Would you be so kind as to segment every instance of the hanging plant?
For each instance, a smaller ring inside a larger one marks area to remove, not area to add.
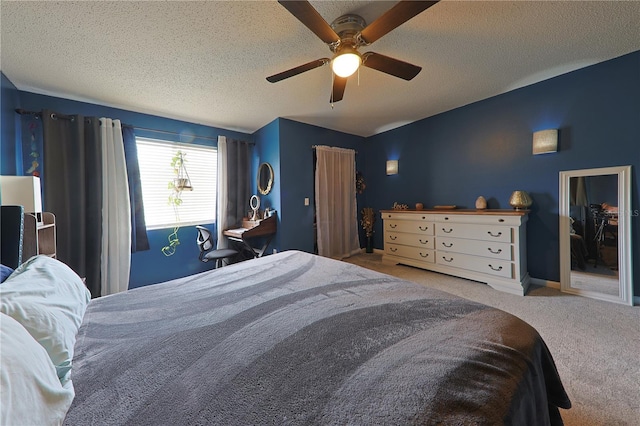
[[[180,242],[178,236],[178,232],[180,228],[179,207],[183,204],[182,196],[182,192],[186,190],[190,191],[193,190],[185,165],[185,155],[182,151],[178,150],[171,160],[171,166],[174,175],[173,179],[169,181],[168,188],[171,192],[168,198],[168,204],[172,206],[175,215],[176,221],[173,231],[168,237],[169,244],[162,248],[162,253],[166,256],[170,256],[174,254]]]

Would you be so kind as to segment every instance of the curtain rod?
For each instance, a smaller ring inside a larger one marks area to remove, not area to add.
[[[34,116],[42,118],[42,112],[38,112],[25,110],[20,108],[16,109],[15,108],[15,112],[21,115],[34,115]],[[76,117],[61,114],[57,113],[51,113],[51,117],[54,119],[61,119],[74,120],[75,118]]]
[[[136,130],[147,131],[157,133],[168,134],[180,136],[186,136],[180,133],[169,131],[159,130],[134,126],[122,123],[122,125],[131,127]],[[20,108],[16,108],[15,112],[21,115],[34,115],[42,118],[42,112],[30,111]],[[217,137],[213,138],[213,137],[193,135],[187,135],[197,139],[202,139],[206,140],[217,141]],[[71,119],[74,117],[60,114],[55,114],[55,118]],[[256,145],[252,142],[249,142],[250,145]]]
[[[332,147],[325,145],[312,145],[312,149],[314,149],[314,150],[318,147],[327,147],[332,148]],[[358,151],[350,148],[334,147],[337,148],[348,150],[353,150],[357,155]]]

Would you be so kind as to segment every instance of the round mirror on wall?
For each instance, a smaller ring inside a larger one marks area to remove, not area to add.
[[[271,190],[273,185],[274,177],[274,172],[272,167],[269,163],[261,163],[258,169],[258,174],[257,178],[258,190],[262,195],[267,195]]]

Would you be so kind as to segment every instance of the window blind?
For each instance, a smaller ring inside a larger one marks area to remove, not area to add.
[[[147,229],[158,229],[167,227],[202,224],[215,222],[216,210],[217,164],[217,148],[203,145],[187,144],[140,137],[136,137],[146,223]],[[172,191],[168,186],[175,176],[170,162],[179,150],[185,153],[185,166],[193,187],[193,191],[183,191],[181,197],[183,201],[181,205],[177,207],[178,218],[173,206],[168,202]]]

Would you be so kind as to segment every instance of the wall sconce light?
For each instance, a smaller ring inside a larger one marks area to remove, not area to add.
[[[394,175],[398,174],[398,160],[388,160],[386,163],[386,174],[389,175]]]
[[[38,224],[42,224],[42,206],[40,178],[32,176],[0,176],[0,195],[2,205],[23,205],[25,213],[35,213]]]
[[[543,154],[546,153],[557,152],[558,136],[558,129],[549,129],[538,131],[533,133],[533,155]]]

